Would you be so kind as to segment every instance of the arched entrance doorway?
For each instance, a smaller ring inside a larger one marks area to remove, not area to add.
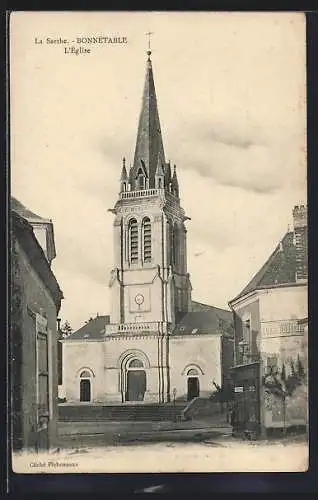
[[[125,396],[126,401],[143,401],[146,390],[146,373],[142,361],[138,359],[132,359],[128,364],[126,368],[127,372],[126,397]]]
[[[88,370],[84,370],[80,375],[80,401],[83,402],[90,402],[91,400],[91,375],[89,371]]]
[[[200,386],[198,372],[196,369],[193,368],[187,371],[187,397],[188,401],[192,400],[194,398],[199,396],[200,394]]]

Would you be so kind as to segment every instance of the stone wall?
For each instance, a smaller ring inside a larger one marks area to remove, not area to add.
[[[168,402],[175,388],[177,400],[187,400],[187,371],[192,368],[197,370],[199,381],[201,398],[210,396],[213,388],[212,381],[222,385],[221,350],[221,339],[219,335],[172,336],[168,338],[155,335],[125,335],[124,333],[119,336],[110,336],[103,341],[69,341],[63,342],[63,383],[65,390],[65,396],[68,402],[79,402],[80,396],[80,372],[86,368],[92,371],[91,393],[93,402],[123,402],[125,395],[125,384],[128,361],[135,357],[142,361],[146,375],[146,392],[144,398],[144,402]]]
[[[221,352],[221,335],[205,335],[172,336],[170,343],[170,353],[171,365],[170,369],[171,389],[175,388],[177,392],[177,399],[187,400],[187,371],[192,367],[197,368],[199,375],[200,393],[200,397],[209,397],[214,389],[212,382],[214,380],[220,387],[222,383]]]
[[[80,376],[81,372],[88,369],[92,373],[91,382],[91,395],[93,401],[102,401],[104,397],[105,389],[104,362],[103,355],[103,342],[95,341],[74,341],[63,342],[63,384],[65,397],[68,402],[75,402],[80,400]]]
[[[280,287],[263,290],[259,293],[260,301],[260,321],[262,325],[262,336],[264,333],[264,324],[274,321],[283,320],[303,319],[308,316],[308,310],[307,285],[294,285],[290,286]]]

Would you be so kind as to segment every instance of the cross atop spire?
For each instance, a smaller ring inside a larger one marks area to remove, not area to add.
[[[151,53],[151,35],[155,34],[154,33],[149,31],[150,32],[145,33],[145,36],[148,36],[148,48],[147,52],[148,58],[149,60]]]

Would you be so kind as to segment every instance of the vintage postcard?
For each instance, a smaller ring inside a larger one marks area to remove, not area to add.
[[[123,12],[38,12],[13,12],[10,16],[10,116],[11,180],[10,225],[11,281],[9,345],[12,471],[24,473],[157,472],[300,472],[308,470],[308,366],[306,144],[306,21],[303,13]]]

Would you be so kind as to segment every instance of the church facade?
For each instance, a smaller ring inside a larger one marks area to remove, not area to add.
[[[98,401],[107,403],[146,402],[166,403],[175,398],[188,400],[194,397],[210,395],[213,389],[213,381],[220,386],[224,384],[233,359],[233,329],[231,312],[210,306],[206,306],[192,301],[192,289],[187,266],[187,235],[186,222],[189,218],[180,204],[179,187],[176,169],[166,162],[161,132],[150,51],[148,51],[145,82],[133,164],[128,172],[124,158],[121,172],[119,197],[114,207],[110,211],[113,215],[114,266],[110,276],[111,306],[110,316],[98,316],[79,330],[63,340],[63,387],[66,401]]]

